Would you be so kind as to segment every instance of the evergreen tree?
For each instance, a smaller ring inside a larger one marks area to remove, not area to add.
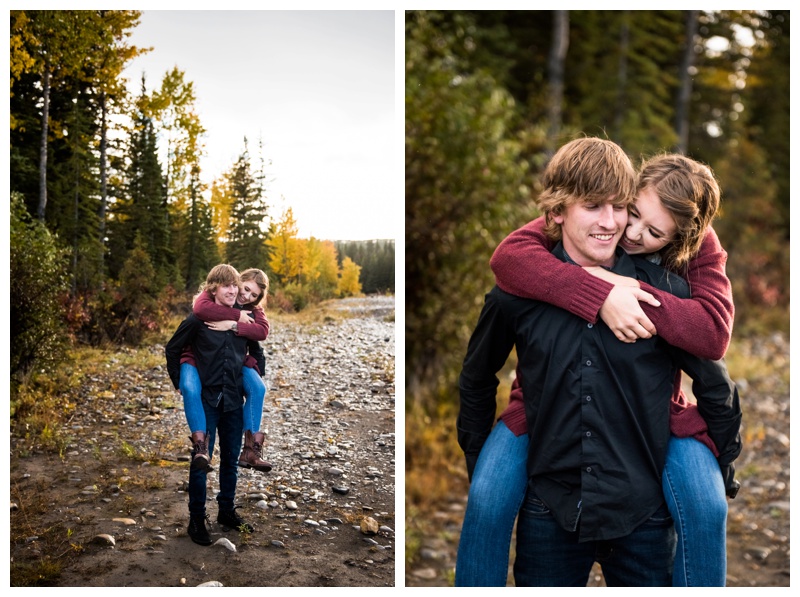
[[[244,143],[244,150],[227,176],[228,188],[232,201],[230,212],[230,224],[227,232],[226,255],[228,262],[238,269],[253,267],[265,269],[268,262],[268,254],[266,245],[267,235],[268,217],[262,180],[254,175],[246,137]]]
[[[146,97],[143,80],[142,94],[139,99],[134,131],[131,136],[124,192],[125,196],[114,211],[110,239],[112,253],[109,259],[110,274],[114,277],[119,275],[122,263],[134,246],[134,235],[140,233],[144,249],[148,254],[158,277],[162,284],[173,278],[174,262],[171,251],[165,181],[159,161],[156,135],[153,122],[146,108]]]

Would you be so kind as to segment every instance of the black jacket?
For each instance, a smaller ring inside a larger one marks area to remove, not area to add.
[[[676,372],[681,369],[694,379],[698,398],[714,404],[729,403],[735,387],[719,366],[672,347],[658,337],[627,344],[619,341],[602,321],[593,324],[547,303],[516,297],[495,288],[489,294],[469,346],[460,380],[461,410],[458,423],[459,442],[466,453],[479,451],[495,419],[496,372],[502,368],[511,349],[516,347],[531,442],[528,460],[529,487],[548,505],[563,529],[576,530],[580,519],[580,541],[611,539],[629,534],[663,505],[661,478],[669,435],[669,410]],[[614,272],[641,280],[685,298],[689,293],[685,281],[648,262],[632,258],[619,249]],[[569,260],[560,244],[552,252],[565,260]]]
[[[190,314],[180,325],[168,343],[165,349],[168,373],[175,388],[179,388],[180,378],[180,360],[184,347],[191,345],[202,385],[202,397],[210,405],[216,408],[222,400],[224,412],[240,407],[243,403],[243,384],[241,372],[248,348],[261,367],[264,360],[263,351],[258,343],[237,335],[232,331],[223,332],[210,330],[204,322]]]

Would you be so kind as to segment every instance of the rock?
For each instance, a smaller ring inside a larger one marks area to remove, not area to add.
[[[314,527],[319,527],[319,523],[311,519],[305,519],[304,522],[306,525]]]
[[[219,538],[214,544],[215,546],[218,545],[223,547],[233,552],[237,551],[236,547],[231,541],[226,538]]]
[[[92,543],[104,545],[115,546],[115,541],[114,537],[108,534],[100,534],[93,537],[91,541]]]
[[[425,580],[433,580],[437,578],[437,573],[434,569],[430,568],[421,569],[412,571],[412,575],[420,579]]]
[[[224,586],[221,582],[217,581],[209,581],[203,583],[199,585],[196,586],[200,587],[224,587]]]
[[[298,508],[297,503],[291,500],[287,500],[289,501],[286,501],[286,508],[289,510],[297,510]]]
[[[762,563],[766,561],[769,556],[772,552],[771,548],[767,547],[759,546],[751,546],[746,549],[745,553],[745,557],[756,561]]]
[[[333,492],[339,494],[343,495],[347,495],[348,494],[350,490],[348,487],[338,486],[333,486],[332,488]]]
[[[136,520],[129,518],[115,518],[111,520],[114,522],[120,523],[126,526],[136,525],[137,524]]]
[[[379,530],[379,526],[377,522],[373,518],[369,517],[365,517],[360,524],[360,529],[363,534],[369,535],[373,535],[377,534]]]
[[[278,540],[272,540],[271,543],[271,545],[276,546],[274,547],[285,548],[286,547],[284,543]]]

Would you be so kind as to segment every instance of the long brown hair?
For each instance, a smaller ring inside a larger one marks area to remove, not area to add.
[[[637,192],[646,189],[652,189],[659,198],[663,206],[671,213],[677,228],[675,238],[661,250],[663,266],[680,272],[699,251],[707,230],[718,211],[721,197],[720,188],[712,170],[704,164],[680,154],[662,154],[650,158],[642,164],[637,185]]]
[[[250,280],[254,281],[258,285],[261,290],[261,292],[257,298],[251,303],[243,306],[248,307],[265,306],[266,298],[269,288],[269,281],[267,276],[261,269],[251,268],[242,272],[240,276],[240,284]]]

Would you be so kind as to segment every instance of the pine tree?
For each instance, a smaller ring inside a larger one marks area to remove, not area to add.
[[[158,277],[162,284],[173,278],[174,261],[170,247],[169,222],[166,195],[166,185],[159,161],[156,135],[153,122],[146,108],[146,97],[143,80],[143,87],[129,148],[129,160],[126,174],[125,195],[114,212],[111,242],[113,248],[109,263],[112,276],[118,275],[124,259],[133,247],[135,234],[141,234],[143,247],[148,254]]]
[[[244,143],[244,150],[227,176],[229,192],[232,198],[230,214],[230,224],[227,232],[226,259],[238,269],[253,267],[265,269],[268,262],[268,252],[265,243],[267,236],[268,217],[262,180],[254,175],[246,137]]]

